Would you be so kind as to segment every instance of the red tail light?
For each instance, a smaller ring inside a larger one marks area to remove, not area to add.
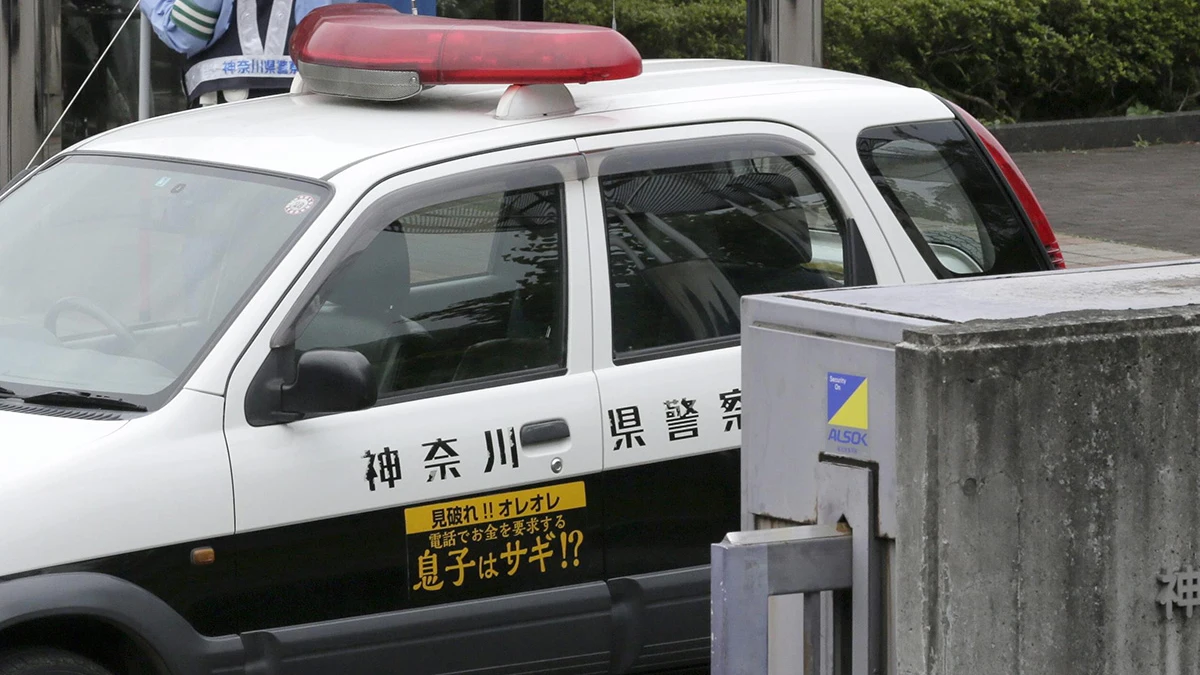
[[[1066,266],[1062,252],[1047,216],[1033,192],[1031,187],[1009,154],[991,132],[975,118],[960,107],[950,102],[946,102],[968,126],[981,141],[1009,184],[1034,227],[1035,231],[1050,257],[1053,267],[1064,270]]]
[[[352,3],[330,5],[312,11],[294,31],[291,53],[298,64],[350,71],[376,71],[361,76],[374,83],[387,73],[416,73],[420,85],[451,84],[567,84],[630,78],[642,73],[641,57],[631,43],[616,31],[601,27],[535,22],[464,20],[403,14],[385,5]],[[344,72],[346,79],[355,79],[354,73]]]

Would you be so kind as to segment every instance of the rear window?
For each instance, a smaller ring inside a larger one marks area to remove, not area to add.
[[[861,161],[890,208],[927,263],[939,278],[1023,272],[1050,269],[1046,257],[1022,214],[980,150],[959,123],[951,120],[870,128],[860,133],[858,147]]]

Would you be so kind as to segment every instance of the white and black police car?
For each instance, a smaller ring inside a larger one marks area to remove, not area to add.
[[[1054,269],[1063,262],[1045,215],[1008,155],[977,120],[928,92],[837,72],[777,64],[695,60],[645,61],[617,31],[593,27],[415,17],[381,6],[349,4],[317,9],[297,29],[291,51],[301,73],[291,93],[159,117],[93,137],[56,156],[7,190],[0,208],[0,674],[624,673],[707,663],[709,652],[709,546],[739,527],[739,297],[748,294]]]

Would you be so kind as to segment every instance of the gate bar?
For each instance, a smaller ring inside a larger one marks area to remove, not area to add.
[[[852,535],[829,525],[814,525],[728,533],[721,543],[712,545],[712,675],[768,675],[768,604],[770,596],[804,593],[815,603],[821,592],[851,589],[853,573]],[[805,611],[804,642],[809,645],[828,644],[822,636],[834,626],[810,626],[807,619],[817,612]],[[807,653],[804,661],[816,663]]]

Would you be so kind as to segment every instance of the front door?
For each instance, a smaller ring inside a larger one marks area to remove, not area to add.
[[[487,167],[464,173],[442,165],[435,180],[418,171],[384,183],[363,200],[340,242],[330,242],[328,258],[307,291],[295,291],[280,313],[303,318],[293,332],[277,317],[240,362],[230,384],[227,427],[236,501],[239,576],[246,592],[240,630],[259,631],[312,623],[265,638],[246,636],[249,645],[265,639],[282,672],[327,672],[350,658],[362,673],[399,668],[409,674],[472,670],[532,663],[592,668],[575,656],[606,664],[608,597],[603,584],[596,477],[601,465],[599,400],[591,363],[591,323],[586,238],[568,233],[583,231],[583,189],[571,158],[552,158],[575,150],[572,142],[544,147],[545,159],[529,159],[530,150],[495,154]],[[288,334],[296,354],[316,348],[351,348],[367,356],[379,385],[379,402],[370,409],[271,425],[248,420],[243,402],[261,365],[271,357],[268,338]]]

